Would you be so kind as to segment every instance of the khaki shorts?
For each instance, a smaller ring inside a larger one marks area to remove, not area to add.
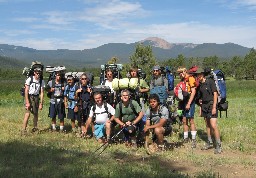
[[[25,113],[30,112],[33,114],[38,114],[39,102],[39,95],[34,96],[36,95],[29,95],[29,97],[30,109],[25,111],[27,112]]]

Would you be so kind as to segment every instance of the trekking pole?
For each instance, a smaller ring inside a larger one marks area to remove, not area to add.
[[[102,152],[103,153],[106,148],[108,147],[109,143],[110,142],[106,142],[104,143],[98,148],[93,152],[95,153],[99,150],[104,146],[105,146],[101,152],[99,154],[100,156]],[[116,137],[123,131],[125,127],[123,127],[120,131],[111,137],[110,140],[112,140]]]

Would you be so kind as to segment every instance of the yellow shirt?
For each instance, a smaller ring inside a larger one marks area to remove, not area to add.
[[[191,93],[191,88],[197,87],[196,86],[196,82],[194,77],[192,76],[187,77],[189,78],[185,78],[187,91],[190,93]]]

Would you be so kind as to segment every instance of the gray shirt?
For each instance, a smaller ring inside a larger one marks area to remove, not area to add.
[[[160,76],[157,78],[154,77],[151,81],[150,84],[150,90],[156,86],[165,86],[167,90],[168,88],[168,81],[164,76]]]
[[[55,89],[50,99],[50,103],[55,104],[55,100],[56,101],[58,102],[56,103],[63,102],[64,97],[64,93],[63,95],[64,91],[63,92],[62,87],[64,87],[64,85],[60,83],[57,84],[56,82],[55,85],[54,89]],[[50,88],[52,88],[53,87],[52,80],[48,82],[49,89]]]
[[[159,123],[160,119],[164,119],[168,120],[169,118],[169,113],[168,109],[164,106],[160,106],[160,108],[157,112],[151,111],[152,112],[152,116],[151,121],[154,125],[155,124]],[[146,112],[147,120],[150,120],[150,108],[148,108]]]

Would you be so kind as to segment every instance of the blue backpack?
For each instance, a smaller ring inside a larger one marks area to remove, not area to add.
[[[228,102],[226,100],[227,94],[226,87],[226,83],[224,73],[220,70],[214,70],[216,71],[212,71],[211,74],[212,75],[216,85],[218,93],[218,110],[221,111],[227,111],[228,108]],[[226,113],[226,118],[227,116],[227,112]],[[221,113],[220,116],[221,118]]]
[[[165,70],[166,68],[166,77],[168,81],[168,89],[169,91],[174,90],[174,76],[171,72],[168,66],[166,66]]]

